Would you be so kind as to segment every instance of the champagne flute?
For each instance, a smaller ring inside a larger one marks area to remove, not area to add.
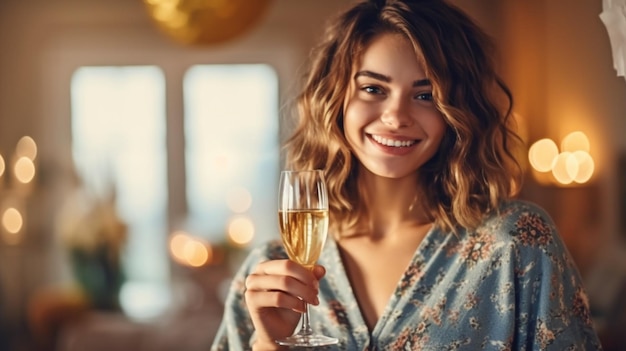
[[[309,269],[313,269],[316,262],[319,257],[326,239],[328,230],[328,203],[326,187],[323,172],[319,170],[308,170],[304,171],[282,171],[280,176],[278,209],[279,219],[279,225],[282,241],[289,258]],[[301,315],[300,330],[292,336],[276,341],[279,345],[305,347],[330,345],[338,343],[337,339],[315,333],[310,326],[309,317],[309,305],[305,302],[305,312]]]

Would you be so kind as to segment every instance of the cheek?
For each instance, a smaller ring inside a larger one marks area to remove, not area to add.
[[[346,106],[344,117],[344,134],[348,143],[353,150],[359,150],[365,142],[365,129],[378,118],[375,109],[369,104],[359,101],[353,101]]]
[[[440,140],[442,139],[447,129],[447,124],[444,119],[444,118],[441,114],[437,113],[438,114],[434,115],[422,124],[423,128],[427,130],[430,135],[439,139]]]
[[[352,108],[348,107],[345,111],[343,121],[343,128],[344,136],[348,144],[354,149],[355,143],[359,139],[360,132],[360,127],[354,112]]]
[[[376,119],[377,113],[372,105],[359,101],[351,101],[346,107],[344,117],[344,126],[346,130],[350,129],[353,130],[358,129],[362,129]]]
[[[350,103],[345,107],[343,126],[344,124],[344,132],[345,136],[349,139],[354,136],[361,127],[360,119],[359,117],[360,113],[355,103]]]

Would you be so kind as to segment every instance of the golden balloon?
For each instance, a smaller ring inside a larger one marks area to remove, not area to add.
[[[234,38],[244,33],[255,25],[265,12],[271,0],[143,0],[151,17],[162,31],[175,40],[184,44],[211,44],[224,42]]]

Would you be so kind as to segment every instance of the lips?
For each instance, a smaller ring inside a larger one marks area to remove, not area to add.
[[[409,147],[417,143],[419,140],[405,139],[398,139],[390,138],[372,134],[371,137],[375,142],[381,145],[388,147],[393,147],[398,148]]]

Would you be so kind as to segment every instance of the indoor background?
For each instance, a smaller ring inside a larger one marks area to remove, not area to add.
[[[249,248],[277,236],[274,203],[280,165],[279,144],[289,128],[280,119],[289,112],[310,52],[328,18],[351,2],[347,0],[130,1],[126,0],[0,0],[0,350],[208,350],[221,318],[221,303],[229,278]],[[624,350],[626,332],[626,82],[615,70],[612,49],[626,45],[624,35],[612,44],[601,15],[604,3],[599,0],[454,0],[483,26],[499,47],[499,70],[514,92],[517,123],[528,148],[521,157],[528,172],[521,197],[536,202],[548,210],[579,267],[589,293],[593,317],[606,350]],[[563,160],[565,173],[559,172],[552,159]],[[566,155],[583,155],[573,167]],[[542,156],[551,155],[548,167]]]

